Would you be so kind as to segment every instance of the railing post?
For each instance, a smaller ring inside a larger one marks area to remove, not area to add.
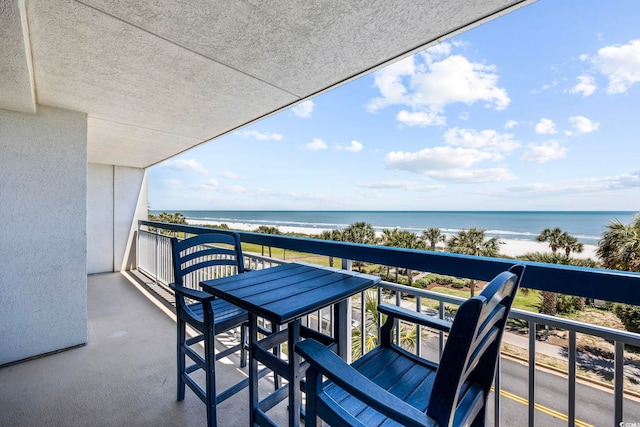
[[[576,389],[577,352],[576,341],[576,332],[572,330],[569,333],[569,365],[568,370],[569,380],[568,389],[568,426],[575,426]]]
[[[352,333],[351,329],[352,321],[352,298],[350,297],[334,305],[334,336],[338,338],[338,355],[342,357],[348,363],[352,363]],[[352,261],[347,259],[342,259],[342,268],[351,272],[352,266]]]
[[[419,325],[414,326],[416,327],[416,340],[417,354],[420,358],[422,356],[422,352],[421,347],[422,346],[421,335],[422,330],[421,329],[421,325],[417,324]],[[421,301],[422,299],[419,295],[416,299],[416,311],[421,314]]]
[[[529,322],[529,348],[528,363],[529,375],[528,382],[529,380],[528,389],[528,409],[529,427],[535,427],[535,388],[536,366],[535,356],[536,338],[536,322]]]
[[[614,426],[623,425],[623,400],[624,370],[624,343],[620,341],[615,341],[614,360]]]
[[[501,357],[498,357],[496,364],[496,372],[494,380],[494,427],[500,427],[500,413],[501,381]]]
[[[141,225],[139,221],[138,221],[136,237],[136,249],[135,254],[136,252],[135,259],[135,268],[133,269],[139,269],[140,261],[139,263],[140,253],[140,245]]]
[[[158,270],[160,261],[159,256],[160,258],[159,247],[159,238],[160,228],[156,226],[155,231],[156,231],[155,235],[154,264],[154,274],[155,284],[158,285],[159,281],[158,277],[159,273]]]
[[[439,357],[442,357],[442,354],[444,350],[444,346],[445,342],[444,337],[444,333],[443,331],[439,331]],[[445,316],[445,308],[444,303],[443,301],[439,301],[439,318],[444,320]]]

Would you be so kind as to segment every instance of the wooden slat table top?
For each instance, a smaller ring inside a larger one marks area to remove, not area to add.
[[[267,269],[250,271],[242,274],[203,282],[201,284],[204,290],[216,296],[224,299],[259,316],[279,324],[283,324],[335,303],[369,288],[381,281],[380,277],[349,271],[301,263],[290,263]]]

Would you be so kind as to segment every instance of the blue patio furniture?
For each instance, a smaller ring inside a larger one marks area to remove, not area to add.
[[[482,426],[485,422],[485,410],[499,355],[501,340],[508,314],[524,271],[524,266],[516,265],[495,277],[478,296],[466,300],[459,308],[452,323],[397,306],[385,304],[379,305],[379,312],[388,316],[381,330],[380,345],[350,365],[320,344],[309,339],[298,344],[295,349],[310,365],[306,375],[306,427],[315,427],[318,416],[333,426],[377,426],[381,425],[422,426]],[[415,323],[449,333],[439,364],[414,355],[393,342],[393,331],[399,320]],[[323,383],[323,375],[328,379]]]
[[[208,426],[216,426],[216,405],[248,385],[248,381],[237,384],[217,395],[215,381],[215,361],[236,352],[241,351],[241,367],[246,366],[247,356],[247,327],[248,315],[246,311],[226,301],[218,299],[206,292],[185,286],[185,278],[194,274],[192,282],[198,284],[202,280],[243,273],[245,270],[239,234],[221,230],[206,233],[180,241],[175,237],[171,239],[173,255],[174,281],[170,286],[175,292],[177,319],[177,401],[184,400],[186,384],[207,406]],[[214,339],[216,335],[239,327],[241,331],[240,343],[216,354]],[[190,374],[204,369],[206,379],[204,388],[199,385]],[[198,331],[199,335],[192,338],[186,337],[186,324]],[[204,357],[200,355],[194,346],[204,341]],[[187,366],[187,357],[194,363]]]

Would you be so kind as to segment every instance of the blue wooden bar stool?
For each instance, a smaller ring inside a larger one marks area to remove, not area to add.
[[[247,359],[247,327],[248,315],[246,311],[196,288],[202,280],[209,280],[245,272],[239,234],[222,230],[216,230],[180,241],[176,238],[171,239],[173,255],[174,281],[170,286],[175,292],[177,320],[177,400],[182,401],[185,395],[185,385],[190,387],[193,391],[207,406],[208,427],[216,426],[216,405],[239,391],[248,385],[248,381],[241,382],[216,395],[215,361],[236,352],[241,351],[241,366],[245,367]],[[216,354],[214,340],[216,335],[239,327],[241,332],[240,343]],[[200,370],[204,371],[206,379],[204,389],[190,375]],[[187,338],[186,331],[187,324],[197,331],[198,335],[192,338]],[[199,354],[195,346],[204,343],[204,357]],[[185,363],[189,357],[190,364]]]

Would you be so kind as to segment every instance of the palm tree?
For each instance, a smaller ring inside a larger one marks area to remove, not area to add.
[[[561,248],[561,241],[563,233],[561,229],[557,227],[553,229],[546,228],[536,237],[536,241],[541,242],[548,241],[553,254],[555,254],[560,246]]]
[[[356,222],[345,228],[342,232],[343,241],[362,244],[376,244],[376,239],[375,232],[371,224],[363,222]],[[364,263],[356,261],[353,264],[358,266],[360,271],[362,271],[362,267]]]
[[[341,230],[324,230],[319,236],[318,234],[318,239],[322,240],[337,241],[342,241],[343,239],[343,234]],[[333,256],[329,256],[329,263],[330,267],[333,267],[334,263],[334,258]]]
[[[365,324],[353,329],[352,342],[352,357],[355,361],[365,353],[376,347],[378,343],[378,325],[383,324],[386,320],[386,315],[381,315],[378,310],[378,304],[376,292],[371,290],[365,291],[365,301],[364,305],[365,315]],[[415,348],[417,343],[417,328],[414,326],[400,325],[400,345],[411,352]],[[361,338],[363,329],[365,334],[364,345],[364,350],[362,347],[362,342]],[[421,336],[426,337],[426,332],[423,328]]]
[[[415,233],[408,231],[398,231],[393,246],[406,249],[424,249],[425,245],[423,241],[419,239]],[[409,286],[413,286],[413,271],[407,268],[406,271]]]
[[[383,245],[407,249],[425,249],[425,243],[413,232],[395,229],[384,229],[380,240]],[[406,273],[407,273],[409,286],[413,285],[413,274],[411,270],[407,268]],[[396,283],[397,281],[397,268],[396,270]]]
[[[158,215],[147,214],[150,221],[155,221],[167,223],[180,224],[188,224],[185,216],[178,212],[172,214],[165,212],[163,212]],[[163,230],[162,234],[172,235],[177,237],[179,233],[176,231],[171,231]]]
[[[258,233],[267,234],[280,235],[282,234],[278,228],[277,227],[269,226],[265,226],[263,225],[258,227],[255,231]],[[269,256],[271,259],[272,255],[272,249],[269,245],[268,249],[269,251]],[[264,245],[262,245],[262,256],[264,256]]]
[[[426,242],[428,241],[430,246],[431,251],[436,251],[436,246],[438,242],[445,242],[446,238],[442,233],[439,228],[430,227],[423,231],[421,239]]]
[[[500,251],[499,245],[502,243],[495,237],[488,239],[485,236],[486,230],[473,227],[467,230],[461,230],[457,235],[451,236],[447,243],[447,248],[450,252],[478,256],[495,257],[499,255]],[[475,296],[475,280],[470,280],[470,289],[471,297]]]
[[[396,239],[398,229],[383,229],[382,234],[380,238],[380,243],[384,246],[393,246]],[[387,277],[389,277],[390,271],[390,267],[391,266],[387,265]],[[396,267],[396,283],[398,278],[397,279],[398,271]]]
[[[565,254],[567,258],[570,256],[571,252],[581,253],[584,249],[584,245],[578,242],[578,239],[573,236],[569,235],[569,234],[565,232],[560,236],[559,243],[559,247],[565,250]]]
[[[344,241],[363,244],[376,244],[376,239],[375,232],[371,224],[363,222],[356,222],[346,227],[343,231],[343,235]]]
[[[598,244],[597,255],[602,261],[605,268],[629,271],[640,272],[640,213],[636,214],[632,223],[626,225],[617,220],[611,221],[606,227]]]

